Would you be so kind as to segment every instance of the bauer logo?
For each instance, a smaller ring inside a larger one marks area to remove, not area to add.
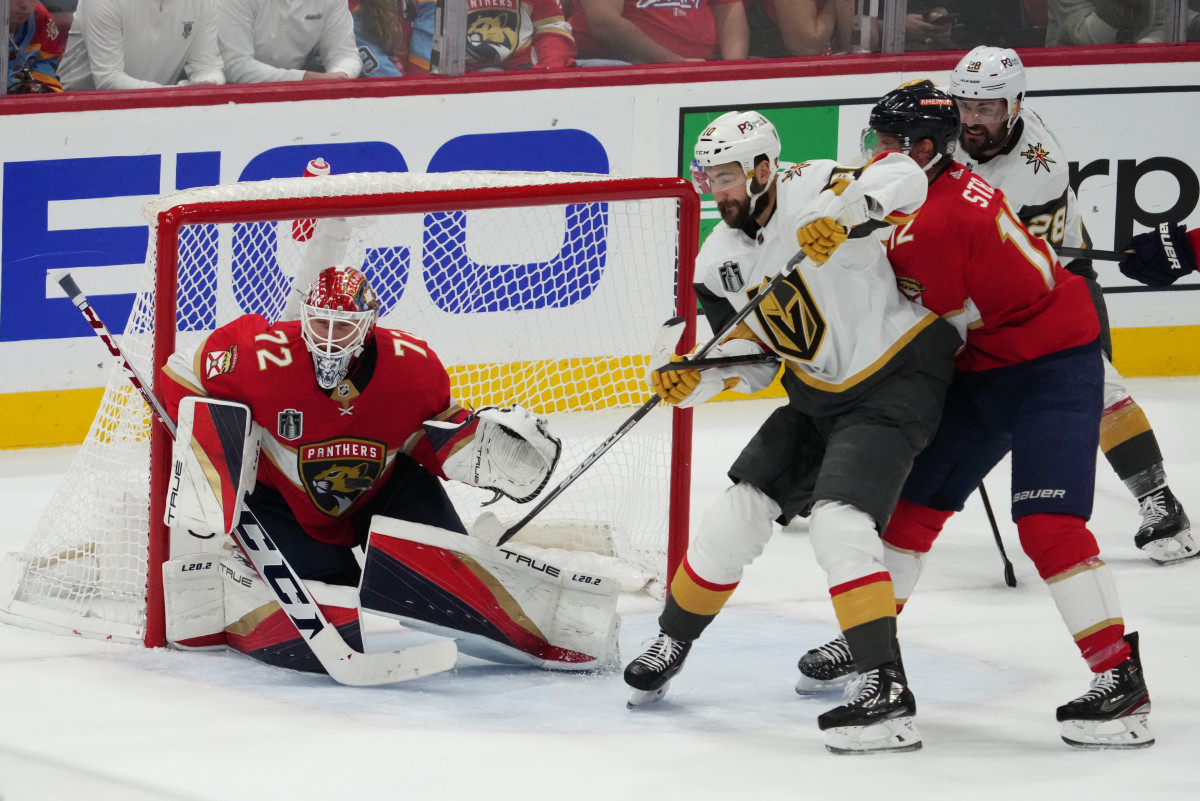
[[[1031,490],[1018,492],[1013,494],[1012,503],[1028,500],[1065,498],[1066,490],[1058,489],[1041,489],[1039,490]]]

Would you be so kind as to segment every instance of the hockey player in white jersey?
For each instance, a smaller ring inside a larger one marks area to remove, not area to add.
[[[1037,114],[1025,106],[1026,77],[1019,55],[1011,49],[979,46],[963,57],[953,71],[949,93],[956,99],[962,119],[961,143],[967,167],[1004,192],[1010,203],[1030,232],[1047,240],[1054,247],[1088,248],[1092,245],[1081,218],[1075,194],[1069,184],[1068,161],[1056,139]],[[1100,447],[1115,472],[1138,500],[1143,520],[1134,541],[1154,562],[1168,564],[1200,556],[1200,543],[1190,530],[1189,518],[1168,485],[1161,449],[1145,413],[1128,392],[1123,377],[1111,366],[1112,350],[1107,310],[1097,276],[1089,259],[1064,260],[1064,266],[1087,281],[1102,327],[1102,344],[1105,355],[1105,392]]]
[[[704,244],[697,261],[697,292],[713,331],[719,330],[774,276],[805,255],[777,290],[708,355],[725,356],[772,352],[783,364],[788,403],[774,411],[728,471],[733,484],[709,507],[672,582],[655,642],[624,671],[632,707],[660,699],[703,630],[715,618],[773,532],[773,522],[810,514],[810,537],[861,680],[846,702],[817,718],[829,749],[837,753],[919,749],[914,700],[900,659],[892,583],[884,564],[879,532],[891,514],[914,458],[934,434],[960,339],[951,325],[907,300],[898,289],[878,236],[882,228],[908,220],[926,198],[927,178],[909,157],[895,152],[855,169],[827,161],[806,162],[777,175],[781,145],[773,124],[756,112],[729,112],[713,122],[696,141],[694,175],[702,192],[712,192],[723,219]],[[651,375],[656,391],[670,403],[688,407],[709,400],[724,388],[748,393],[766,388],[778,371],[778,363],[751,366],[668,370]]]

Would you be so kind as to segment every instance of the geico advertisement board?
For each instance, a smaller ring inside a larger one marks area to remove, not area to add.
[[[52,278],[55,272],[68,267],[113,330],[122,331],[139,282],[149,234],[139,209],[148,198],[186,187],[298,175],[312,157],[327,158],[337,173],[357,171],[443,172],[464,169],[508,169],[597,172],[625,175],[683,175],[700,122],[726,109],[755,107],[780,120],[785,158],[852,156],[873,99],[903,81],[923,76],[889,72],[860,75],[488,92],[462,95],[334,99],[0,116],[0,135],[5,143],[0,195],[0,354],[7,368],[0,378],[0,394],[103,386],[107,376],[107,356]],[[1200,157],[1177,132],[1194,128],[1200,65],[1153,64],[1029,69],[1030,103],[1058,134],[1065,151],[1054,167],[1071,171],[1079,188],[1085,219],[1098,247],[1106,247],[1164,216],[1195,225]],[[1127,292],[1109,296],[1114,327],[1198,324],[1186,292]],[[1102,282],[1112,290],[1135,289],[1109,264],[1100,264]]]

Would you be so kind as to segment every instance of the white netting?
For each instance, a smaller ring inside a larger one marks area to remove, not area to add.
[[[144,287],[120,342],[128,359],[147,381],[154,372],[154,266],[158,214],[188,204],[216,204],[225,217],[191,218],[178,234],[177,347],[194,346],[216,326],[250,311],[275,320],[285,309],[294,276],[303,276],[331,262],[359,265],[366,272],[384,307],[380,325],[410,331],[429,342],[449,369],[457,398],[477,406],[517,402],[548,417],[565,453],[550,483],[551,488],[641,405],[650,394],[643,377],[650,349],[661,322],[673,315],[679,238],[679,201],[673,197],[598,201],[593,188],[580,197],[518,206],[514,200],[488,200],[495,208],[453,209],[447,200],[484,186],[508,198],[539,191],[533,187],[588,182],[592,186],[619,189],[629,182],[593,175],[526,173],[350,174],[325,178],[279,179],[185,191],[147,203],[146,216],[152,226]],[[7,618],[32,619],[91,635],[142,639],[146,613],[150,413],[119,371],[114,371],[92,430],[25,550],[0,563],[0,610]],[[596,529],[611,533],[614,556],[637,571],[662,580],[669,513],[671,415],[665,408],[653,412],[539,516],[540,525],[588,533],[579,543],[553,543],[559,547],[592,548],[585,541]],[[306,209],[297,199],[336,198],[338,212],[347,217],[318,219],[315,228],[293,223]],[[468,525],[491,495],[459,484],[449,484],[457,507]],[[503,500],[489,507],[506,524],[519,519],[529,508]],[[199,222],[201,219],[257,220],[265,215],[251,202],[272,201],[266,222]],[[408,211],[394,193],[420,194]]]

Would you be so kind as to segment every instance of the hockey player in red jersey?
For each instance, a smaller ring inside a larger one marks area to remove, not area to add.
[[[946,522],[1005,454],[1012,453],[1012,513],[1024,549],[1045,581],[1068,629],[1094,676],[1090,691],[1057,709],[1064,742],[1083,748],[1132,748],[1154,742],[1148,723],[1150,700],[1142,674],[1136,633],[1126,634],[1111,569],[1104,563],[1086,522],[1091,513],[1104,377],[1099,340],[1100,326],[1084,281],[1063,268],[1045,241],[1028,233],[1000,192],[952,158],[960,124],[955,102],[928,81],[917,81],[890,92],[873,108],[864,140],[865,156],[900,150],[926,168],[930,182],[928,199],[913,220],[890,233],[887,251],[900,287],[908,296],[952,322],[965,340],[937,433],[929,446],[918,456],[884,535],[885,561],[892,576],[898,607],[903,606],[919,577],[925,556]],[[801,692],[810,678],[828,679],[851,670],[832,643],[809,652],[801,661]]]
[[[1026,77],[1019,55],[1012,49],[980,46],[965,54],[952,73],[949,91],[958,105],[963,126],[959,136],[966,166],[1005,194],[1017,217],[1034,233],[1055,247],[1090,248],[1092,242],[1083,224],[1075,194],[1069,184],[1067,159],[1055,137],[1039,116],[1025,105]],[[1191,532],[1188,516],[1169,486],[1160,446],[1146,414],[1131,395],[1124,379],[1111,364],[1112,348],[1104,296],[1090,259],[1076,258],[1065,261],[1065,269],[1085,279],[1101,322],[1105,373],[1104,411],[1100,423],[1100,447],[1110,465],[1139,503],[1143,521],[1135,535],[1135,544],[1157,563],[1169,564],[1200,556],[1200,543]]]
[[[300,305],[300,320],[270,323],[259,315],[245,315],[213,331],[197,349],[173,353],[162,373],[166,405],[173,418],[197,396],[244,403],[260,431],[241,463],[257,464],[256,481],[245,502],[299,577],[308,583],[318,604],[331,606],[326,616],[358,648],[358,585],[362,574],[355,550],[377,535],[372,515],[462,534],[467,532],[440,482],[444,477],[495,490],[520,501],[535,496],[548,480],[559,453],[559,443],[547,432],[544,420],[517,406],[471,410],[452,399],[450,377],[429,344],[407,332],[376,326],[379,304],[365,276],[353,267],[330,267],[319,272]],[[270,595],[245,562],[222,557],[222,569],[236,575],[224,598],[225,615],[214,630],[190,631],[191,637],[168,637],[178,646],[226,645],[270,663],[305,670],[320,670],[297,632],[271,611]],[[480,611],[464,600],[459,609],[478,614],[491,633],[505,629],[504,648],[534,650],[536,664],[551,662],[565,652],[499,618],[495,603]],[[203,614],[168,582],[168,618],[172,602],[185,607],[174,623]],[[176,472],[186,471],[193,450],[187,442],[176,442]],[[415,572],[406,587],[423,581],[439,593],[436,581]],[[424,596],[404,601],[408,606],[429,605]],[[455,555],[427,546],[451,562]],[[371,573],[372,549],[368,548],[366,575]],[[210,473],[202,457],[198,474]],[[455,625],[439,621],[439,632]],[[193,512],[203,526],[207,516]],[[577,664],[583,657],[566,655]]]

